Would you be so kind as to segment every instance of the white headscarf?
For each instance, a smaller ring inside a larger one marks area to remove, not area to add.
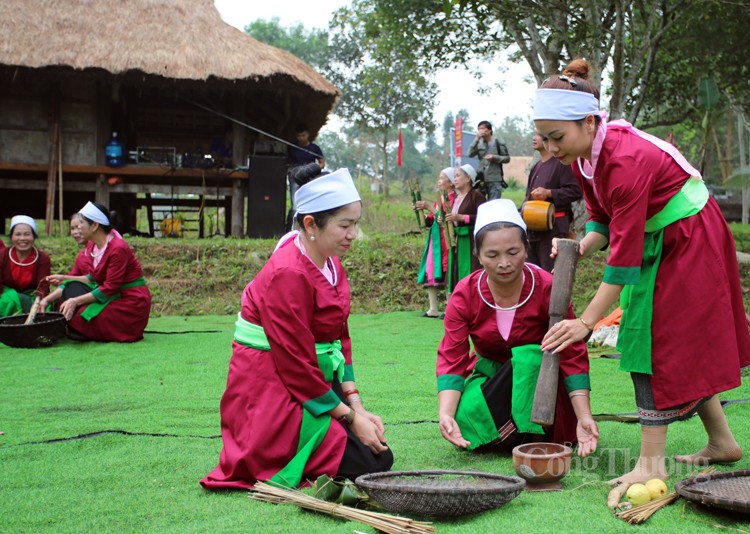
[[[535,99],[533,113],[533,120],[550,120],[571,121],[580,120],[591,114],[599,116],[599,102],[593,94],[587,92],[562,89],[538,89],[535,94]]]
[[[448,178],[451,184],[455,185],[455,168],[451,167],[447,167],[441,171],[441,174],[445,174]]]
[[[89,200],[79,212],[83,216],[90,220],[106,226],[111,226],[108,216],[104,213],[91,202]]]
[[[526,231],[527,227],[520,214],[514,202],[509,199],[495,199],[479,205],[477,212],[474,230],[474,237],[483,228],[491,224],[499,222],[507,222],[518,226]]]
[[[314,179],[298,189],[294,198],[294,204],[298,213],[305,214],[310,214],[337,208],[361,200],[360,196],[349,172],[345,167],[333,172]]]
[[[470,178],[472,182],[473,183],[476,179],[477,173],[473,166],[470,164],[465,164],[460,167]]]
[[[37,232],[36,225],[34,219],[28,216],[24,215],[17,215],[12,217],[10,225],[10,233],[12,234],[14,227],[18,224],[25,224],[31,227],[34,234],[38,233]]]

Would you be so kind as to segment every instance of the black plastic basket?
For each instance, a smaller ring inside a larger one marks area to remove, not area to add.
[[[0,318],[0,342],[11,347],[22,348],[37,348],[50,346],[66,335],[66,321],[61,313],[52,312],[37,314],[33,323],[24,324],[27,318],[27,314]]]

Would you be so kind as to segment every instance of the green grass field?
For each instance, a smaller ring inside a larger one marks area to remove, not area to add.
[[[197,317],[160,317],[150,321],[145,341],[134,344],[78,343],[66,340],[48,349],[15,349],[0,345],[0,444],[0,532],[341,532],[374,532],[363,525],[298,510],[291,506],[279,506],[251,501],[245,492],[206,493],[197,482],[216,465],[220,449],[219,400],[224,390],[234,316]],[[354,315],[350,321],[358,386],[368,408],[383,417],[395,459],[394,469],[471,469],[513,474],[511,457],[460,452],[441,438],[436,422],[435,352],[442,333],[442,321],[420,318],[415,311],[374,315]],[[436,522],[437,532],[625,532],[631,530],[654,532],[704,532],[714,524],[747,532],[747,517],[722,513],[680,501],[658,512],[643,527],[630,526],[613,516],[606,506],[607,486],[604,482],[628,469],[638,456],[639,428],[636,424],[600,422],[600,449],[586,461],[574,459],[571,473],[563,480],[564,492],[524,493],[503,508],[463,519]],[[599,358],[591,359],[593,413],[634,412],[632,388],[628,375],[617,370],[618,360]],[[670,426],[667,454],[695,451],[706,443],[699,418]],[[750,452],[750,402],[727,405],[727,416],[739,442]],[[723,400],[750,398],[747,378],[741,387],[722,395]],[[687,469],[670,461],[670,487],[687,474]],[[733,466],[721,470],[750,468],[750,456]]]

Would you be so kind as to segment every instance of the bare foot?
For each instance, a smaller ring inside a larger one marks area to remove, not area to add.
[[[735,443],[734,447],[720,448],[709,443],[707,447],[691,455],[674,455],[675,461],[686,463],[691,465],[704,466],[711,464],[729,464],[734,463],[742,459],[743,455],[743,451],[739,445]]]

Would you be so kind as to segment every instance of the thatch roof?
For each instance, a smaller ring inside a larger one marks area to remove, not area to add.
[[[287,52],[260,42],[222,21],[212,0],[0,0],[0,11],[3,29],[0,33],[0,64],[34,68],[66,66],[76,69],[103,69],[114,74],[138,71],[171,79],[204,80],[215,78],[226,80],[259,80],[278,77],[288,77],[315,92],[330,95],[332,105],[339,92],[337,88],[300,59]]]

